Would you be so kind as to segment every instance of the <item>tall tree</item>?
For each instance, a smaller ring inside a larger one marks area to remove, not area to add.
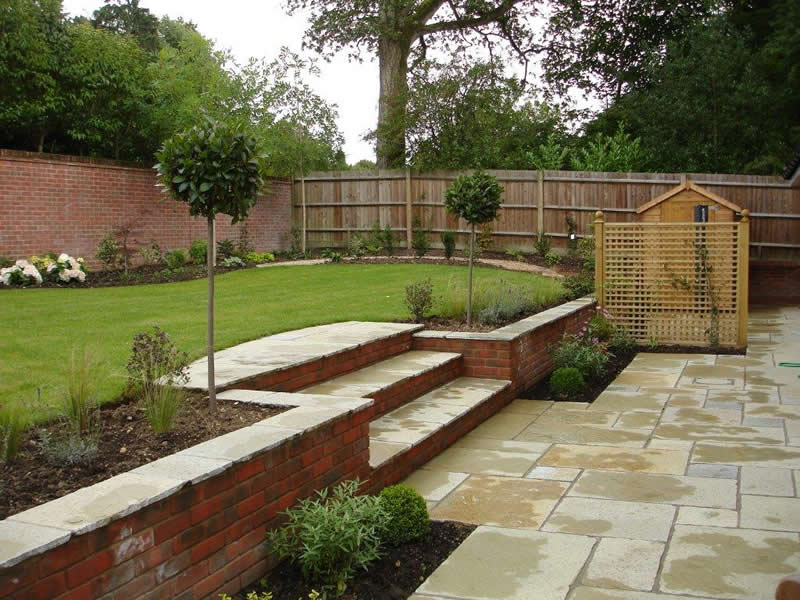
[[[379,64],[379,113],[377,130],[377,165],[382,168],[406,164],[405,138],[409,61],[413,56],[424,57],[427,48],[436,45],[453,54],[471,43],[481,43],[492,49],[498,43],[506,42],[524,63],[535,48],[528,18],[534,14],[537,0],[285,0],[290,14],[298,10],[309,10],[311,24],[306,33],[305,44],[328,56],[347,47],[354,58],[366,53],[377,55]]]
[[[159,19],[147,9],[139,6],[139,0],[105,0],[105,5],[94,11],[91,23],[95,28],[104,29],[116,34],[125,34],[133,36],[142,49],[148,52],[154,53],[162,46],[159,36]]]

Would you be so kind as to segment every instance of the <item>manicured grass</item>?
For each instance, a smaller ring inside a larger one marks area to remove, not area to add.
[[[110,401],[119,395],[125,384],[125,368],[134,334],[158,325],[171,335],[180,349],[188,351],[192,360],[205,355],[207,283],[204,279],[179,283],[91,289],[37,289],[3,290],[0,297],[5,323],[0,340],[0,404],[15,400],[32,404],[39,389],[42,401],[49,403],[66,388],[70,351],[86,346],[101,363],[96,372],[100,402]],[[434,284],[434,293],[441,292],[452,278],[466,278],[466,267],[435,265],[322,265],[249,269],[216,277],[216,349],[287,330],[347,320],[386,321],[409,317],[404,301],[406,284],[430,277]],[[527,274],[490,269],[475,269],[476,280],[504,280],[544,290],[555,298],[562,292],[559,282]]]

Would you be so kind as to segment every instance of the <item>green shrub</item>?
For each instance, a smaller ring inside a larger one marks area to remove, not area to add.
[[[22,441],[22,437],[28,426],[28,421],[25,409],[21,402],[12,402],[7,404],[0,409],[0,460],[5,461],[10,461],[15,457],[19,450]]]
[[[372,255],[380,255],[384,249],[384,234],[379,221],[376,220],[373,224],[369,234],[366,239],[366,252]]]
[[[615,326],[606,316],[598,312],[590,319],[587,330],[587,338],[595,338],[602,342],[609,342],[615,334]]]
[[[365,255],[368,250],[368,245],[367,241],[361,233],[352,231],[349,237],[347,251],[349,255],[359,258]]]
[[[539,306],[528,290],[524,286],[516,285],[500,280],[490,291],[491,296],[488,300],[488,305],[478,311],[477,316],[479,322],[486,325],[496,325],[513,319],[519,315],[536,310]]]
[[[189,255],[194,263],[200,265],[206,264],[207,260],[208,244],[205,240],[194,240],[191,244],[189,250]]]
[[[233,240],[229,239],[224,239],[217,242],[217,256],[218,260],[223,260],[232,256],[235,256],[237,251],[236,246]]]
[[[520,248],[511,247],[506,249],[505,252],[506,255],[516,260],[521,262],[525,260],[525,255],[522,249]]]
[[[151,242],[150,246],[144,246],[139,249],[139,252],[142,257],[144,264],[157,265],[165,261],[160,246],[155,242]]]
[[[327,488],[318,492],[315,499],[303,499],[294,507],[284,512],[288,520],[284,526],[268,533],[268,546],[280,560],[289,559],[298,564],[305,578],[313,582],[318,581],[334,586],[338,594],[343,593],[349,580],[358,569],[363,569],[380,556],[381,533],[385,530],[387,518],[379,498],[372,496],[355,496],[359,486],[359,481],[342,482],[330,492]]]
[[[581,393],[585,387],[585,381],[580,371],[573,367],[562,367],[555,370],[551,375],[549,382],[550,388],[553,393],[560,396],[570,397],[575,396]]]
[[[429,278],[421,282],[418,282],[407,285],[405,289],[406,295],[406,306],[414,319],[420,321],[424,319],[424,314],[432,309],[433,301],[433,285],[431,279]]]
[[[221,262],[221,266],[227,268],[241,268],[246,267],[246,263],[238,256],[233,256],[226,258]]]
[[[631,353],[636,347],[636,342],[631,334],[619,327],[615,327],[614,333],[609,343],[609,348],[620,353]]]
[[[594,275],[582,270],[580,274],[566,277],[562,280],[562,284],[567,291],[570,298],[579,298],[594,292]]]
[[[166,253],[165,260],[168,268],[172,270],[179,269],[185,265],[187,261],[186,254],[183,249],[176,249]]]
[[[62,436],[54,436],[44,430],[40,435],[39,441],[47,461],[52,464],[60,466],[90,466],[97,456],[99,448],[97,436],[94,434],[81,436],[74,432],[70,432]]]
[[[419,219],[415,218],[413,223],[412,246],[417,257],[422,258],[430,249],[430,243],[428,231],[422,227],[422,225]]]
[[[338,263],[342,261],[343,255],[339,252],[335,251],[330,248],[326,248],[321,251],[321,256],[329,260],[334,263]]]
[[[552,242],[550,237],[540,232],[537,237],[534,243],[534,248],[537,255],[544,258],[551,252]]]
[[[441,239],[443,246],[445,258],[449,261],[452,257],[454,253],[456,246],[456,234],[452,231],[445,231],[441,233]]]
[[[480,319],[485,310],[484,318],[491,319],[492,314],[505,316],[497,321],[506,320],[521,313],[555,303],[563,297],[564,292],[559,281],[547,278],[532,278],[528,284],[514,284],[504,281],[476,279],[473,288],[473,311]],[[466,284],[459,279],[451,278],[438,300],[435,313],[440,317],[458,319],[464,319],[466,314]],[[491,307],[491,311],[487,311]]]
[[[561,263],[561,257],[556,253],[551,251],[546,254],[544,258],[545,262],[548,266],[552,266]]]
[[[409,486],[403,485],[394,485],[383,489],[380,494],[381,504],[388,518],[388,522],[382,535],[383,540],[390,545],[396,546],[426,537],[430,529],[430,521],[426,503],[422,496]]]
[[[102,262],[104,269],[110,269],[115,267],[119,264],[121,248],[119,243],[116,239],[113,232],[107,232],[98,244],[96,252],[96,258]]]
[[[55,263],[55,259],[50,256],[51,253],[43,256],[32,256],[29,261],[32,264],[42,273],[46,273],[48,267],[54,263]]]
[[[390,224],[387,223],[383,230],[382,241],[383,246],[384,250],[388,256],[393,256],[395,245],[395,236]]]
[[[268,252],[250,252],[245,255],[244,259],[248,262],[257,263],[261,263],[274,262],[275,258],[275,254]]]
[[[556,368],[571,367],[578,369],[585,379],[592,379],[601,377],[605,372],[609,357],[605,345],[599,342],[595,343],[590,340],[586,342],[580,337],[565,335],[554,350],[553,361]]]
[[[587,271],[593,276],[595,267],[595,241],[593,236],[588,236],[580,239],[577,243],[577,252],[583,262],[582,268]]]

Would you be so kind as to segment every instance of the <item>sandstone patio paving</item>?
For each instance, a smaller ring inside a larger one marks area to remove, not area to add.
[[[779,369],[776,362],[800,357],[800,310],[773,309],[750,314],[756,324],[746,356],[642,353],[592,404],[517,400],[407,479],[431,502],[433,518],[459,519],[482,525],[417,591],[419,599],[516,598],[551,600],[772,600],[778,580],[800,568],[800,370]]]
[[[437,570],[418,588],[417,593],[424,595],[440,595],[452,598],[475,600],[501,599],[508,600],[565,600],[571,584],[582,568],[595,542],[590,537],[543,533],[535,531],[481,526],[473,532]]]

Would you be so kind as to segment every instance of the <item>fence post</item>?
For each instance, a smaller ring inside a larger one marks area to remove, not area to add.
[[[407,249],[411,250],[412,244],[412,229],[413,225],[412,208],[411,177],[410,168],[407,166],[405,176],[406,207],[406,237]]]
[[[537,179],[538,198],[537,207],[537,235],[541,235],[544,234],[544,179],[543,170],[539,168]]]
[[[741,215],[741,219],[738,225],[738,230],[737,289],[738,332],[737,339],[739,349],[747,346],[749,302],[749,210],[743,209]]]
[[[595,296],[599,305],[605,306],[604,281],[604,217],[602,211],[595,212],[595,219],[594,223],[595,229],[594,233],[595,237]]]
[[[301,174],[301,193],[302,215],[302,251],[305,255],[306,250],[307,240],[307,218],[306,205],[305,184],[305,180],[304,175]]]

